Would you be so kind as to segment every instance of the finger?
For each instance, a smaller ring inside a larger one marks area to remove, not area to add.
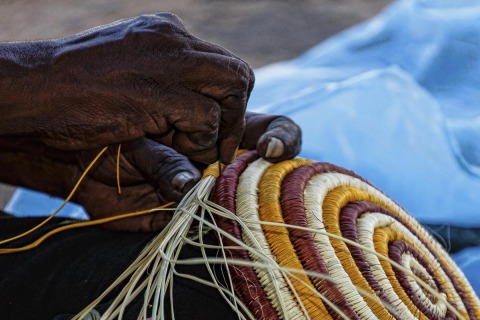
[[[222,116],[219,130],[218,149],[218,156],[219,161],[225,164],[228,164],[232,162],[240,145],[245,129],[245,119],[244,114],[246,106],[242,106],[240,101],[233,98],[228,101],[224,101],[222,111]]]
[[[195,91],[220,101],[225,99],[232,95],[243,99],[247,98],[254,82],[254,73],[247,63],[238,58],[232,56],[216,53],[185,50],[183,54],[181,66],[176,69],[182,73],[182,82],[190,88]]]
[[[174,149],[178,152],[193,160],[205,163],[210,163],[217,160],[217,150],[216,152],[220,124],[221,122],[221,108],[218,102],[211,98],[195,92],[187,90],[174,94],[171,98],[167,97],[167,101],[173,101],[166,117],[166,123],[171,129],[161,134],[156,134],[159,129],[152,117],[152,121],[148,125],[147,132],[149,137],[158,142]]]
[[[300,152],[301,144],[301,129],[293,121],[286,117],[253,113],[248,112],[246,118],[247,122],[246,127],[246,131],[242,141],[242,148],[252,149],[256,148],[258,153],[264,158],[272,162],[278,162],[283,160],[292,158]]]
[[[255,149],[260,138],[266,131],[271,122],[280,117],[276,115],[263,114],[251,112],[246,112],[246,127],[244,135],[242,140],[241,147],[247,149]]]
[[[198,140],[193,138],[195,135],[190,135],[180,132],[175,132],[173,137],[172,144],[174,149],[188,157],[190,159],[194,161],[206,164],[210,164],[214,162],[218,159],[218,153],[216,141],[212,144],[206,145],[199,145],[193,142],[193,140]]]
[[[247,101],[254,82],[253,72],[247,64],[240,60],[235,58],[217,54],[189,51],[187,56],[182,63],[180,68],[180,73],[185,75],[182,79],[182,83],[193,91],[210,98],[217,102],[221,111],[220,114],[220,125],[218,133],[218,141],[219,160],[226,164],[231,162],[240,143],[242,138],[245,126],[244,119]]]
[[[249,97],[251,92],[253,88],[255,79],[253,70],[249,67],[247,62],[241,58],[230,51],[220,46],[203,40],[192,36],[193,41],[192,48],[198,51],[209,53],[214,53],[220,55],[227,56],[225,57],[230,57],[239,61],[239,63],[242,63],[248,68],[246,69],[248,81],[247,90],[247,98]]]
[[[249,66],[244,62],[238,59],[228,56],[195,52],[191,61],[197,60],[196,66],[198,72],[192,73],[188,76],[189,85],[195,90],[218,101],[221,111],[220,127],[218,137],[218,146],[219,160],[224,163],[231,163],[239,146],[245,129],[245,119],[244,119],[248,97],[253,87],[254,79],[253,72]],[[203,76],[208,73],[208,80]],[[202,58],[201,64],[197,59]]]
[[[170,201],[180,201],[183,196],[198,182],[201,176],[197,169],[191,163],[187,157],[166,146],[157,143],[147,138],[143,138],[131,143],[127,144],[123,152],[125,157],[156,190],[158,195],[163,202]]]
[[[164,97],[168,101],[174,101],[175,105],[171,108],[167,117],[167,122],[174,132],[157,135],[158,127],[153,120],[147,124],[147,131],[148,135],[196,161],[204,163],[211,163],[218,159],[217,154],[213,149],[218,148],[220,159],[223,163],[228,163],[232,160],[239,145],[244,131],[244,116],[246,100],[246,92],[242,92],[243,97],[229,96],[225,99],[218,101],[211,97],[190,91],[182,91],[170,97]]]

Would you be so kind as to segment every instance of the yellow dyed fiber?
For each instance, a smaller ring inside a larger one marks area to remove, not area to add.
[[[368,240],[372,239],[375,252],[388,258],[388,243],[394,240],[400,240],[417,249],[420,244],[417,240],[423,243],[419,251],[422,255],[430,257],[430,252],[434,253],[442,265],[449,269],[453,277],[464,290],[467,300],[471,301],[475,315],[480,319],[480,304],[467,280],[462,275],[455,272],[458,268],[445,252],[414,218],[405,213],[399,206],[374,190],[357,185],[344,182],[328,189],[321,205],[322,221],[326,231],[333,235],[325,243],[330,242],[334,252],[345,272],[345,278],[349,277],[353,284],[367,293],[363,295],[364,302],[358,299],[357,308],[366,310],[370,307],[368,318],[375,316],[381,319],[395,319],[385,306],[363,276],[344,241],[332,237],[336,236],[341,237],[339,216],[342,208],[350,201],[366,201],[380,206],[389,211],[403,223],[389,225],[389,220],[384,220],[382,225],[374,228],[369,222],[358,219],[369,230],[371,225],[373,233],[367,232]],[[271,251],[280,266],[291,272],[288,278],[292,285],[290,289],[298,299],[292,299],[292,305],[298,304],[305,308],[309,319],[332,319],[324,303],[307,275],[290,239],[288,228],[283,226],[261,225]],[[284,178],[295,169],[312,163],[314,161],[298,158],[273,165],[266,170],[258,186],[258,209],[259,219],[266,222],[285,224],[280,203],[281,185]],[[407,295],[397,278],[392,263],[384,259],[379,259],[375,261],[372,272],[375,272],[379,262],[389,285],[388,291],[392,290],[398,297],[392,297],[392,307],[408,318],[408,312],[423,320],[428,319],[414,304]],[[62,231],[150,213],[155,210],[172,205],[171,203],[161,207],[93,221],[89,221],[63,226],[51,231],[34,242],[21,248],[0,249],[0,254],[18,252],[34,248],[50,236]],[[434,276],[443,284],[448,300],[456,303],[462,316],[469,319],[468,313],[451,285],[447,275],[436,265],[432,267]],[[49,221],[70,199],[80,183],[95,162],[108,148],[104,148],[89,165],[64,203],[45,221],[23,234],[1,241],[2,244],[18,239],[39,228]],[[206,169],[203,176],[212,185],[223,169],[224,165],[217,162]],[[144,271],[154,258],[158,262],[160,258],[154,256],[159,250],[152,250],[144,254],[148,261],[131,267],[130,273]],[[121,145],[117,150],[117,177],[118,193],[121,193],[120,180],[120,159]],[[159,245],[166,246],[169,238],[163,231],[159,236]],[[406,225],[417,234],[418,238],[413,237],[408,233],[404,233],[402,224]],[[110,313],[109,319],[124,311],[122,306]],[[178,226],[172,227],[173,233],[178,232],[181,225],[179,220]],[[123,290],[134,290],[135,284],[131,284]],[[431,309],[440,308],[433,303],[426,306]],[[395,307],[399,301],[403,307]],[[247,151],[242,149],[237,156]],[[360,294],[352,290],[351,294]],[[441,303],[440,310],[444,311]],[[170,231],[168,226],[165,231]],[[100,298],[92,306],[99,302]]]
[[[224,166],[222,163],[219,168],[219,162],[215,162],[215,163],[210,165],[204,170],[202,178],[203,179],[207,177],[211,176],[215,178],[218,178],[219,175]]]
[[[380,319],[395,319],[383,305],[382,302],[375,292],[370,286],[358,268],[355,261],[352,257],[346,244],[341,240],[330,238],[330,241],[340,262],[347,273],[350,277],[352,282],[358,287],[371,294],[363,297],[365,301],[376,316]],[[383,206],[385,203],[380,204],[381,201],[372,201],[374,197],[366,192],[350,187],[346,187],[340,186],[328,192],[323,202],[323,220],[326,230],[331,233],[342,237],[339,225],[339,214],[342,207],[350,201],[360,200],[364,200],[376,203]]]
[[[323,203],[323,217],[325,225],[328,231],[337,235],[341,235],[339,228],[339,215],[341,208],[351,201],[362,200],[376,204],[386,209],[399,218],[418,234],[419,239],[428,245],[428,249],[434,252],[437,257],[445,266],[451,270],[456,270],[457,266],[454,266],[445,259],[447,254],[438,247],[433,246],[434,241],[421,228],[415,220],[384,201],[365,191],[353,187],[345,186],[339,186],[330,191],[327,195]],[[353,280],[357,278],[359,271],[349,253],[348,248],[344,242],[331,238],[331,242],[336,251],[337,255],[341,260],[343,265]],[[468,288],[469,284],[464,279],[459,277],[455,272],[451,272],[453,276],[463,288]],[[470,301],[476,301],[470,290],[464,290]],[[368,284],[363,278],[356,284],[363,288],[368,289],[363,285]],[[480,315],[479,308],[476,304],[472,304],[476,315]],[[448,299],[454,300],[451,292],[447,291]]]
[[[408,237],[394,229],[386,227],[382,227],[380,228],[376,228],[373,236],[376,252],[388,257],[388,245],[390,241],[399,240],[405,242],[411,247],[415,248],[414,242]],[[390,283],[399,297],[412,313],[416,315],[420,319],[428,319],[413,303],[406,294],[398,280],[391,264],[387,261],[381,259],[380,262],[384,271],[388,278]],[[449,280],[445,278],[443,274],[439,272],[436,268],[432,268],[436,277],[437,277],[443,285]],[[453,302],[453,296],[451,291],[448,286],[444,286],[449,300]],[[467,310],[458,310],[463,317],[468,318]]]
[[[325,226],[329,232],[340,235],[338,224],[340,209],[350,201],[363,200],[376,204],[386,209],[410,227],[414,231],[418,234],[419,239],[426,244],[430,250],[434,252],[440,263],[450,270],[457,270],[458,268],[452,261],[448,259],[448,255],[432,237],[424,231],[418,222],[414,218],[407,215],[395,207],[378,198],[373,195],[362,190],[351,187],[343,186],[339,186],[329,192],[323,204],[323,217]],[[470,301],[478,301],[478,297],[474,296],[474,291],[470,289],[471,287],[467,280],[456,272],[452,272],[452,275],[462,288],[466,288],[465,293]],[[346,245],[342,241],[331,239],[332,243],[337,251],[337,254],[348,249]],[[480,305],[473,302],[472,307],[476,316],[480,318]]]
[[[207,178],[205,177],[211,176],[215,178],[219,178],[218,177],[225,167],[225,164],[223,164],[218,161],[214,163],[209,165],[203,172],[202,179]],[[237,151],[236,156],[237,157],[249,151],[251,151],[247,149],[241,149]]]
[[[303,159],[295,159],[276,164],[267,169],[260,182],[259,187],[259,216],[262,221],[267,221],[285,224],[284,223],[280,202],[281,184],[286,175],[296,168],[312,163],[312,161]],[[286,227],[262,225],[267,241],[280,266],[287,268],[298,270],[303,270],[303,266],[296,254],[293,246],[289,237],[288,229]],[[321,298],[315,294],[316,290],[309,278],[305,273],[298,272],[294,275],[300,280],[290,277],[292,283],[307,311],[310,317],[314,319],[331,319],[331,318]]]

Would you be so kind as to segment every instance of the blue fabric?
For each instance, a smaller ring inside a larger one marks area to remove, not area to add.
[[[53,213],[63,204],[64,200],[59,198],[53,197],[43,193],[18,187],[4,209],[4,211],[22,217],[29,217],[48,216]],[[67,203],[56,216],[83,220],[87,220],[88,216],[83,207],[72,203]]]
[[[317,160],[328,161],[350,168],[371,181],[423,222],[434,223],[449,223],[460,226],[480,225],[480,86],[480,1],[397,1],[374,19],[334,37],[294,60],[265,67],[256,72],[256,85],[250,101],[250,108],[258,111],[288,115],[300,124],[304,133],[303,156]]]
[[[365,177],[404,207],[422,222],[467,227],[480,227],[480,0],[404,0],[396,2],[372,20],[346,31],[315,47],[296,59],[264,67],[256,72],[256,84],[249,103],[249,109],[262,112],[288,115],[301,125],[304,135],[302,156],[321,161],[328,161],[348,168]],[[480,294],[480,247],[467,249],[454,256],[476,290]],[[20,196],[8,208],[14,213],[29,198]],[[37,203],[34,209],[43,208],[44,204]],[[25,212],[34,212],[28,207]]]
[[[467,227],[480,227],[480,0],[405,0],[396,2],[375,18],[334,37],[293,60],[264,67],[256,72],[256,85],[251,97],[249,108],[260,112],[285,114],[294,119],[302,127],[304,138],[302,155],[308,158],[331,162],[353,170],[370,181],[399,203],[422,222]],[[476,291],[480,295],[480,247],[466,248],[454,256]]]
[[[470,283],[477,294],[480,295],[480,278],[479,274],[480,266],[480,247],[470,247],[472,248],[467,248],[458,253],[453,255],[453,258],[457,264],[463,271],[466,275]]]

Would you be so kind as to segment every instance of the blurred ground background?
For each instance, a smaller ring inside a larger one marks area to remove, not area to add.
[[[224,46],[246,60],[252,67],[256,68],[272,62],[293,58],[319,42],[338,32],[373,16],[391,1],[387,0],[202,0],[84,0],[80,1],[68,0],[0,0],[0,41],[12,41],[54,38],[61,37],[116,20],[146,13],[165,11],[177,14],[193,34],[205,40]],[[12,194],[13,188],[0,184],[0,210]]]

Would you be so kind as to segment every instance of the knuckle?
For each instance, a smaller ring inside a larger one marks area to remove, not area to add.
[[[177,41],[186,37],[190,37],[182,21],[176,15],[169,13],[161,13],[157,14],[147,14],[141,15],[132,20],[132,21],[127,27],[126,33],[131,36],[146,35],[151,35],[156,37],[160,36],[167,37],[169,41]],[[179,38],[178,35],[182,35]]]
[[[236,58],[230,58],[230,62],[229,63],[230,67],[234,72],[236,74],[239,81],[242,86],[242,87],[247,88],[251,83],[253,79],[254,81],[254,73],[250,66],[244,61],[240,59]]]
[[[180,27],[184,27],[184,25],[181,19],[176,15],[172,13],[168,12],[160,12],[162,13],[157,13],[155,16],[165,21],[169,21],[174,24]]]
[[[217,132],[219,132],[215,129],[211,128],[211,129],[203,131],[198,133],[192,134],[189,135],[189,139],[195,144],[202,148],[209,148],[215,145],[215,144],[217,140]]]

